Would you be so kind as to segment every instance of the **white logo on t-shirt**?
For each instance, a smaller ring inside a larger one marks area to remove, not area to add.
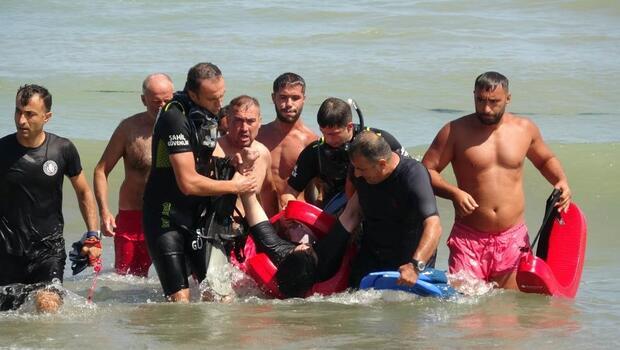
[[[57,163],[53,160],[47,160],[43,165],[43,170],[45,174],[49,176],[53,176],[57,173],[58,169],[58,167]]]

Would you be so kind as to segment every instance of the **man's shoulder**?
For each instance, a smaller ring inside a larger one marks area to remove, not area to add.
[[[17,142],[16,133],[12,133],[4,136],[0,138],[0,144],[5,145],[12,143],[16,143]]]
[[[146,111],[143,111],[122,119],[119,124],[119,127],[134,127],[138,126],[143,123],[145,117],[147,113]]]

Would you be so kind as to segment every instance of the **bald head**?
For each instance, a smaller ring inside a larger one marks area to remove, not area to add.
[[[172,80],[166,73],[154,73],[148,75],[144,80],[142,86],[142,94],[141,98],[143,103],[147,109],[147,113],[154,119],[162,106],[173,98],[174,88]]]

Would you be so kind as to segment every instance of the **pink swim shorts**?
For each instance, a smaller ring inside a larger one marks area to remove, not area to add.
[[[526,225],[522,223],[500,232],[481,232],[460,223],[455,223],[447,243],[450,250],[449,265],[449,272],[454,273],[464,270],[471,272],[475,276],[486,281],[494,277],[508,273],[517,269],[522,247],[529,247],[529,238]]]

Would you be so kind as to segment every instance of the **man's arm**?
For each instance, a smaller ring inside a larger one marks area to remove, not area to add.
[[[456,216],[461,217],[471,214],[478,206],[477,202],[470,194],[447,182],[440,174],[443,170],[452,160],[454,156],[453,144],[454,142],[450,136],[451,133],[452,123],[448,123],[439,131],[423,158],[422,163],[428,170],[431,178],[431,182],[435,195],[452,201],[455,208]]]
[[[287,203],[291,200],[295,200],[299,197],[300,192],[294,189],[289,185],[287,184],[286,190],[281,194],[280,198],[280,202],[282,206],[282,207],[286,207]]]
[[[93,177],[95,197],[98,205],[102,231],[105,236],[114,236],[114,231],[116,227],[115,219],[114,215],[110,212],[108,202],[108,176],[124,153],[125,141],[125,128],[122,121],[114,132],[107,145],[100,159],[95,168]]]
[[[241,176],[237,171],[231,180],[214,180],[197,173],[194,156],[192,152],[171,153],[169,157],[175,176],[177,184],[182,193],[186,195],[203,196],[214,196],[232,193],[236,194],[255,191],[257,186],[255,176],[251,174],[246,176]]]
[[[69,178],[71,182],[76,194],[82,216],[88,231],[98,231],[96,208],[96,203],[92,192],[89,187],[83,172],[78,173],[80,174]]]
[[[440,220],[438,215],[434,215],[427,218],[423,221],[423,232],[418,246],[412,256],[415,260],[428,262],[435,252],[438,246],[441,235],[441,227]],[[418,272],[411,263],[407,263],[399,267],[399,272],[402,274],[397,283],[400,285],[404,285],[413,286],[417,280],[418,276]]]
[[[259,195],[262,206],[268,217],[275,215],[279,210],[279,204],[273,179],[271,169],[271,156],[267,149],[265,160],[266,158],[265,166],[265,175],[261,189]]]
[[[532,141],[528,150],[527,156],[533,164],[554,188],[561,190],[561,194],[560,199],[557,205],[558,210],[568,210],[572,194],[566,176],[559,160],[544,141],[538,127],[532,122],[528,120],[528,130],[532,137]]]

